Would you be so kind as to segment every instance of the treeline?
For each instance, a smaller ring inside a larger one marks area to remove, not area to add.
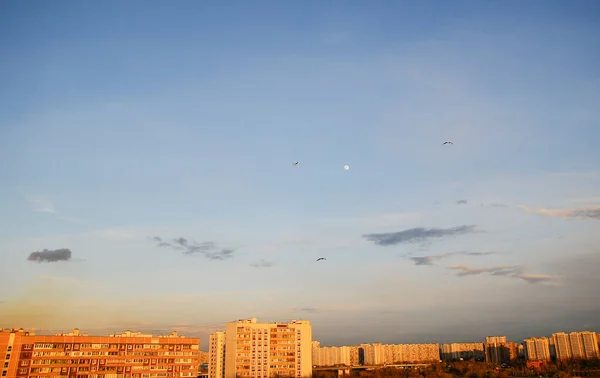
[[[425,368],[406,368],[406,369],[386,367],[368,371],[364,370],[352,370],[351,375],[346,378],[384,378],[388,377],[399,378],[433,377],[444,378],[453,378],[457,377],[478,378],[542,377],[563,378],[586,377],[600,377],[600,360],[561,361],[557,363],[549,362],[538,367],[528,367],[526,361],[514,361],[509,364],[498,365],[484,362],[466,361],[433,364]],[[338,378],[337,371],[317,371],[313,373],[313,378]]]

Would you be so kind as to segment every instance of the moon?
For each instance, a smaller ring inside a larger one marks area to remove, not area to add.
[[[349,165],[345,165],[344,168],[345,170],[349,170],[350,169]]]

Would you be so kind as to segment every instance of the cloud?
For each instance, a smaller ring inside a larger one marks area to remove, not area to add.
[[[544,208],[534,209],[526,206],[520,205],[519,208],[527,212],[545,216],[568,218],[588,218],[593,219],[600,220],[600,206],[590,206],[581,208],[571,209],[548,209]]]
[[[558,276],[539,274],[533,274],[525,273],[527,266],[523,265],[512,265],[502,266],[482,267],[478,268],[461,265],[454,265],[449,267],[449,269],[458,270],[457,276],[461,277],[484,274],[495,276],[501,276],[518,279],[521,279],[529,283],[542,283],[547,284],[552,283]]]
[[[180,251],[184,254],[190,255],[191,254],[200,253],[210,260],[224,260],[233,257],[234,249],[219,249],[214,242],[203,242],[205,243],[190,242],[186,239],[182,237],[172,239],[171,243],[165,241],[161,238],[156,236],[151,239],[158,242],[157,247],[165,247]]]
[[[273,263],[267,261],[263,259],[262,259],[257,262],[251,263],[250,266],[258,268],[271,267],[273,266]]]
[[[40,197],[30,197],[29,200],[32,206],[33,211],[39,212],[56,213],[55,207],[54,206],[52,202],[47,199]]]
[[[319,309],[311,307],[307,307],[303,308],[295,308],[292,310],[297,311],[312,313],[315,313],[320,311]]]
[[[32,252],[29,256],[27,260],[31,261],[44,262],[48,262],[67,261],[71,259],[72,253],[70,249],[63,249],[51,250],[45,249],[40,252]]]
[[[456,201],[456,204],[467,204],[467,200],[465,199],[460,200]]]
[[[417,257],[410,257],[410,261],[411,260],[415,261],[415,265],[433,265],[433,261],[442,259],[448,257],[457,255],[474,256],[483,256],[487,255],[496,254],[496,252],[472,252],[459,251],[455,252],[451,252],[443,254]]]
[[[382,233],[374,233],[363,235],[363,237],[377,245],[386,246],[394,245],[404,243],[423,242],[433,238],[439,238],[447,236],[452,236],[475,232],[475,226],[469,225],[460,226],[451,228],[431,228],[427,229],[421,227],[417,228],[413,228],[398,232]]]

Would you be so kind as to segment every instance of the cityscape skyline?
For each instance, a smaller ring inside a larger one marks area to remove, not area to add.
[[[194,334],[203,340],[226,320],[255,316],[262,319],[311,319],[314,334],[328,344],[467,341],[499,333],[513,340],[560,330],[600,329],[599,275],[600,263],[600,49],[600,1],[528,1],[342,2],[245,2],[149,1],[56,2],[7,0],[0,2],[0,42],[5,50],[0,66],[0,326],[53,330],[85,329],[112,332],[123,329]]]
[[[528,333],[521,337],[514,337],[506,336],[508,332],[488,333],[468,339],[464,339],[459,337],[442,339],[428,339],[398,340],[386,341],[375,336],[371,337],[371,340],[358,340],[352,343],[330,343],[317,336],[316,338],[312,331],[312,340],[317,342],[323,347],[358,346],[362,344],[390,344],[394,345],[407,344],[439,344],[440,346],[444,344],[463,343],[483,343],[486,338],[495,337],[491,334],[503,335],[507,342],[514,342],[521,345],[528,338],[546,337],[550,339],[553,335],[564,333],[568,335],[574,332],[591,332],[600,336],[600,332],[593,329],[574,329],[572,330],[553,330],[547,333]],[[93,336],[98,336],[108,334],[121,334],[125,332],[136,334],[153,335],[156,337],[162,337],[171,336],[173,332],[177,333],[180,331],[163,329],[159,330],[143,329],[124,329],[113,328],[101,330],[73,328],[58,331],[27,329],[20,327],[8,327],[4,330],[17,330],[21,329],[25,332],[33,332],[37,335],[45,336],[58,335],[72,335],[75,329],[77,333]],[[225,334],[226,325],[236,321],[229,321],[216,326],[210,331],[205,334],[191,333],[182,334],[183,337],[200,338],[200,351],[207,352],[210,344],[210,335],[217,333],[221,333]],[[309,319],[280,319],[276,321],[272,320],[261,321],[261,323],[268,324],[287,323],[295,321],[304,321]],[[314,328],[311,321],[311,328]]]

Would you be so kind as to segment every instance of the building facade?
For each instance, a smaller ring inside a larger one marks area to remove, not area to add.
[[[550,352],[550,343],[548,337],[533,337],[531,338],[525,339],[524,343],[525,349],[526,358],[531,361],[548,361],[551,359]]]
[[[58,377],[68,378],[85,376],[89,378],[109,378],[113,377],[134,378],[159,377],[196,377],[199,369],[199,338],[187,338],[179,335],[175,332],[168,336],[158,336],[134,334],[128,331],[121,335],[91,336],[79,334],[78,330],[68,334],[59,334],[52,336],[37,335],[19,330],[0,330],[0,356],[4,356],[2,377],[21,377],[25,378]]]
[[[210,335],[209,344],[208,378],[225,378],[225,332],[220,331],[214,333]]]
[[[270,378],[274,376],[301,378],[307,378],[312,377],[312,328],[309,321],[303,320],[294,320],[288,323],[259,323],[256,318],[227,322],[225,333],[225,346],[224,350],[225,360],[224,378],[248,377],[257,378]]]
[[[464,360],[485,360],[485,354],[484,343],[479,343],[459,343],[443,344],[441,348],[442,351],[441,356],[442,359],[447,361]]]

